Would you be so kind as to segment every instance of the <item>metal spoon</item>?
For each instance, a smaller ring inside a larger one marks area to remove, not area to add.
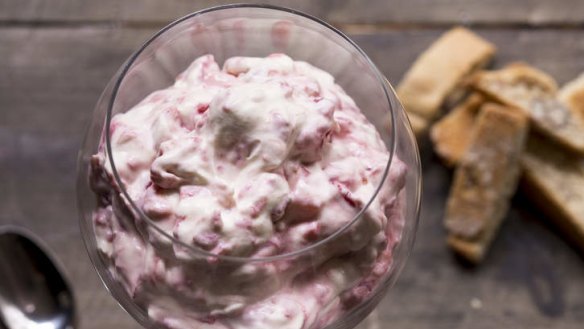
[[[66,281],[55,264],[43,249],[37,239],[24,230],[15,228],[0,228],[0,329],[62,329],[74,327],[74,305],[72,293]]]

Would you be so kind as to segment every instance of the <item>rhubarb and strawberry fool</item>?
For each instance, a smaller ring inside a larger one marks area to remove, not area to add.
[[[386,175],[390,154],[375,128],[330,74],[305,62],[295,61],[282,53],[263,58],[229,57],[221,68],[211,55],[199,57],[168,88],[155,91],[128,111],[114,116],[109,127],[111,151],[115,169],[111,166],[104,139],[98,152],[92,159],[91,180],[99,205],[93,216],[98,248],[113,278],[119,281],[135,303],[162,327],[177,329],[323,329],[370,297],[392,268],[394,248],[400,242],[404,220],[404,188],[407,166],[394,155]],[[379,193],[356,221],[342,231],[370,201],[380,185]],[[124,196],[123,189],[133,202],[133,207]],[[116,184],[115,171],[123,185]],[[302,251],[293,256],[284,255]]]

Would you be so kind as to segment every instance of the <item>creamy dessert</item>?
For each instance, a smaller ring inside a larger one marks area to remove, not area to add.
[[[383,176],[390,154],[374,127],[364,116],[354,102],[334,81],[331,75],[304,62],[294,61],[286,55],[275,54],[264,58],[234,57],[226,60],[222,68],[209,55],[198,58],[168,88],[154,92],[127,112],[113,116],[109,129],[115,169],[137,209],[132,208],[116,183],[103,140],[98,153],[92,157],[91,180],[99,205],[93,216],[98,247],[113,277],[121,283],[135,303],[147,311],[148,316],[165,327],[180,329],[249,329],[273,328],[294,329],[323,328],[370,296],[392,266],[394,247],[399,243],[404,223],[404,187],[407,167],[394,155],[387,176]],[[367,204],[384,178],[380,191],[360,218],[340,232]],[[291,257],[285,255],[312,246],[310,250]],[[141,216],[147,216],[158,228],[148,224]],[[334,238],[313,247],[335,233]],[[265,257],[284,255],[269,261]]]

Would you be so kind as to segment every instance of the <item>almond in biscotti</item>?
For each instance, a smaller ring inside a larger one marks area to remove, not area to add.
[[[579,116],[574,114],[569,108],[557,99],[557,84],[550,76],[539,70],[523,63],[514,63],[500,70],[479,72],[473,79],[472,84],[479,91],[503,104],[518,108],[530,117],[533,128],[537,130],[549,138],[577,153],[584,154],[584,120]]]
[[[453,182],[447,204],[445,218],[445,225],[449,233],[448,244],[456,252],[470,261],[477,263],[482,260],[509,208],[510,199],[515,192],[520,172],[519,159],[524,147],[528,129],[529,118],[521,111],[515,108],[491,104],[487,104],[480,109],[475,128],[470,138],[470,142],[456,169]]]

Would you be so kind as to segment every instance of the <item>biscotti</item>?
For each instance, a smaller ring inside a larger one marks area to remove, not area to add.
[[[571,110],[557,99],[557,86],[554,80],[543,72],[526,64],[516,63],[499,70],[476,73],[472,83],[475,88],[490,97],[503,104],[519,108],[530,117],[533,127],[549,138],[566,147],[576,152],[584,154],[584,122],[580,117],[573,114]]]
[[[521,167],[523,171],[521,183],[523,193],[527,194],[537,208],[545,212],[548,218],[554,222],[572,242],[584,251],[584,159],[538,134],[531,133],[521,159]],[[473,96],[440,120],[432,127],[431,136],[436,153],[449,164],[454,165],[459,163],[470,142],[469,138],[474,130],[477,123],[477,108],[490,103],[481,103],[481,97]],[[559,96],[563,103],[569,106],[574,111],[582,108],[577,96],[584,88],[584,75],[562,87]]]
[[[447,165],[452,166],[456,165],[460,160],[467,148],[469,143],[469,136],[473,129],[477,114],[480,108],[485,102],[485,98],[480,94],[474,93],[458,106],[433,125],[430,131],[430,137],[434,146],[434,150],[437,154]]]
[[[456,170],[446,208],[445,225],[449,233],[448,244],[459,254],[470,261],[477,263],[482,260],[496,233],[510,205],[510,198],[515,192],[520,172],[519,161],[520,156],[523,151],[529,126],[529,119],[523,112],[514,108],[490,104],[482,107],[477,119],[475,129],[470,138],[470,142]]]
[[[430,122],[439,114],[441,106],[450,96],[463,94],[459,88],[468,76],[488,63],[495,53],[494,45],[465,28],[457,27],[447,32],[431,45],[425,52],[420,55],[401,81],[397,88],[397,93],[407,112],[415,114]]]
[[[558,99],[565,105],[571,109],[574,114],[578,115],[582,119],[584,119],[584,74],[581,74],[580,76],[564,85],[560,90],[558,94]]]
[[[542,210],[563,232],[568,238],[584,252],[584,159],[563,150],[553,143],[540,136],[532,135],[527,144],[525,154],[520,158],[523,170],[522,191],[528,195],[536,207]]]

